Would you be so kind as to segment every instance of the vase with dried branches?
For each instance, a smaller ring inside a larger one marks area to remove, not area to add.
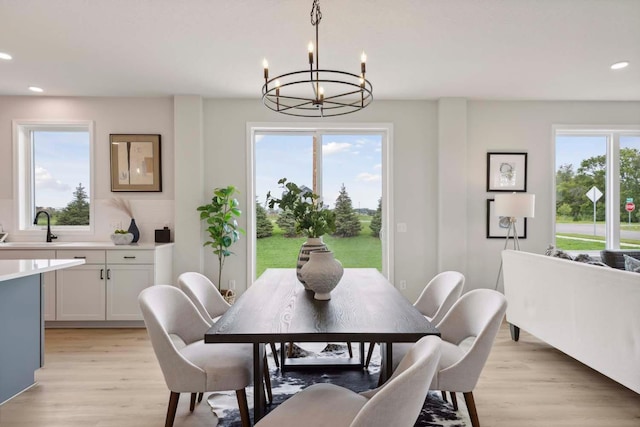
[[[115,208],[128,215],[131,219],[129,227],[127,231],[133,235],[132,243],[137,243],[140,237],[140,233],[134,218],[133,213],[131,206],[130,201],[125,199],[119,198],[112,198],[110,201],[110,205]]]

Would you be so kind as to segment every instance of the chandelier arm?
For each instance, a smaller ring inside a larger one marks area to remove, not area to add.
[[[265,96],[269,98],[272,102],[274,97],[275,98],[286,99],[294,100],[305,101],[313,101],[313,99],[304,97],[298,97],[286,95],[279,95],[279,96],[268,93]]]
[[[285,111],[291,109],[302,108],[306,105],[313,105],[313,100],[307,100],[304,102],[293,105],[288,105],[280,103],[279,105],[280,107],[276,110],[279,111]],[[273,100],[269,100],[272,104],[276,104]],[[315,108],[307,108],[310,110],[315,110]]]

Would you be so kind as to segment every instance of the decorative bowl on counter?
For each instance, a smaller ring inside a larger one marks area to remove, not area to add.
[[[132,233],[125,233],[123,234],[115,233],[110,235],[111,241],[116,245],[128,245],[132,243],[134,237]]]

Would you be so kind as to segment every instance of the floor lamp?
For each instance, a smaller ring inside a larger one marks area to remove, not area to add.
[[[520,250],[517,229],[517,218],[533,218],[535,207],[535,194],[515,193],[495,195],[495,207],[494,214],[509,222],[505,243],[503,250],[507,249],[510,237],[513,239],[513,250]],[[495,288],[497,290],[502,270],[502,259],[501,257],[500,267],[497,278]]]

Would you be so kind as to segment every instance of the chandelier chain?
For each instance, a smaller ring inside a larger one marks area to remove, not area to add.
[[[320,23],[320,22],[322,18],[322,14],[320,10],[319,0],[314,0],[313,2],[312,9],[310,14],[311,18],[311,23],[314,27],[315,26]]]

